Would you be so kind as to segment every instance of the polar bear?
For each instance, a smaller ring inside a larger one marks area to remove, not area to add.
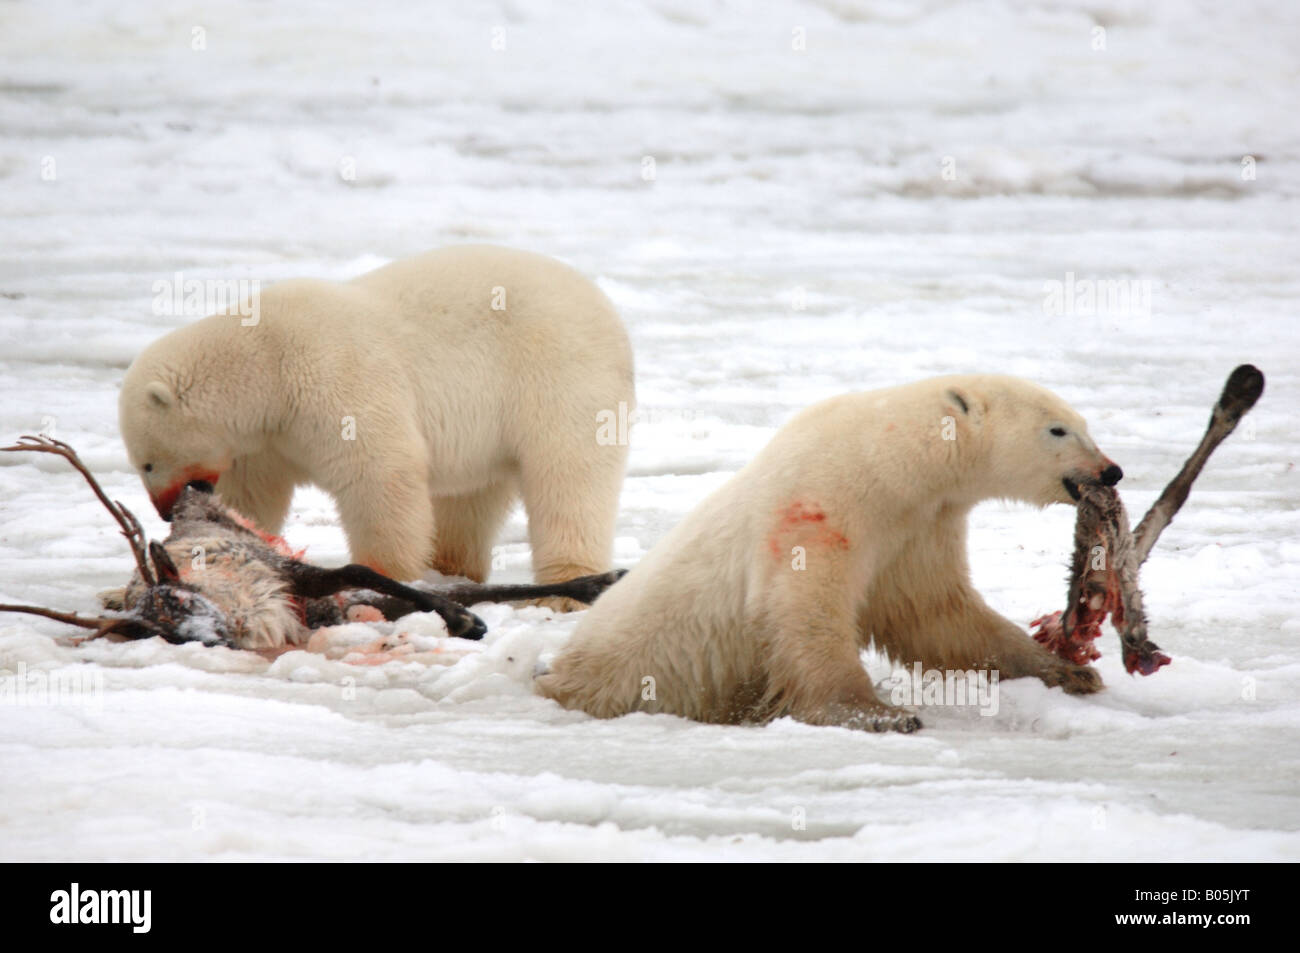
[[[626,441],[602,439],[598,420],[634,404],[633,360],[627,334],[612,304],[595,285],[558,261],[536,254],[490,246],[450,247],[388,265],[350,281],[290,280],[265,289],[255,303],[178,328],[147,347],[127,370],[119,398],[120,429],[129,455],[161,517],[166,518],[184,486],[211,483],[222,499],[272,535],[280,532],[296,485],[316,484],[334,497],[353,559],[400,580],[416,578],[429,568],[481,582],[489,573],[493,540],[516,498],[523,496],[536,581],[557,582],[609,569],[615,517],[627,454]]]
[[[1033,676],[1071,692],[1093,692],[1102,686],[1094,670],[1061,660],[1035,643],[1022,628],[994,612],[971,586],[965,545],[968,513],[979,501],[1005,497],[1040,505],[1077,501],[1080,483],[1115,484],[1123,472],[1095,446],[1081,417],[1051,392],[1024,380],[997,375],[947,376],[889,389],[844,395],[814,405],[785,425],[760,454],[670,531],[628,575],[599,598],[536,685],[545,696],[602,718],[634,711],[666,712],[713,723],[762,722],[785,714],[809,723],[877,730],[915,731],[920,721],[902,709],[881,703],[859,658],[872,642],[898,664],[948,670],[997,669],[1001,678]]]

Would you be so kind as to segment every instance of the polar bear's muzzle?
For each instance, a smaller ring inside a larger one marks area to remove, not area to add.
[[[218,472],[199,468],[189,468],[182,477],[166,489],[156,494],[151,494],[151,499],[160,517],[170,523],[172,511],[182,491],[189,486],[205,493],[213,493],[220,475]]]
[[[1097,476],[1095,480],[1085,481],[1090,483],[1095,482],[1105,486],[1115,486],[1123,477],[1123,471],[1119,466],[1110,462]],[[1062,483],[1072,499],[1077,502],[1082,498],[1078,482],[1068,477],[1063,477]]]

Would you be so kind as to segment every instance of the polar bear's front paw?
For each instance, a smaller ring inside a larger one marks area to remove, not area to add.
[[[874,732],[886,732],[913,733],[922,727],[919,717],[910,713],[901,711],[897,713],[890,712],[880,713],[868,712],[862,714],[862,722],[851,721],[844,726]]]
[[[920,719],[915,715],[903,709],[884,705],[878,707],[862,708],[834,705],[827,710],[823,719],[818,719],[819,723],[872,732],[886,732],[913,733],[922,727]]]
[[[1049,686],[1060,686],[1067,694],[1089,694],[1099,692],[1104,688],[1104,684],[1098,672],[1090,666],[1067,664],[1047,671],[1042,676],[1042,680]]]

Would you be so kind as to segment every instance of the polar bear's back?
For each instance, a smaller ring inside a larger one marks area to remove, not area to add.
[[[500,445],[507,456],[519,452],[524,442],[570,432],[573,454],[595,438],[599,413],[634,403],[632,353],[626,332],[611,302],[593,283],[568,266],[542,255],[487,245],[467,245],[441,249],[391,263],[346,282],[299,278],[276,283],[263,292],[259,326],[240,330],[231,318],[210,318],[185,333],[212,339],[186,344],[186,353],[212,355],[222,347],[256,345],[259,355],[294,392],[292,403],[301,407],[383,407],[386,416],[394,419],[394,408],[410,408],[414,425],[436,457],[452,462],[488,454],[490,445]],[[164,360],[173,361],[175,348],[168,345]]]
[[[594,424],[596,411],[609,407],[611,394],[625,395],[630,404],[634,361],[626,331],[611,302],[595,284],[565,264],[540,254],[488,245],[464,245],[440,249],[392,263],[339,286],[344,293],[356,291],[365,294],[367,319],[384,324],[384,338],[412,351],[404,359],[427,374],[415,387],[432,387],[445,401],[447,393],[464,388],[515,395],[514,412],[533,406],[548,413],[567,413],[554,405],[557,398]]]
[[[610,301],[592,282],[567,265],[540,254],[489,245],[465,245],[439,249],[393,263],[355,278],[349,284],[376,297],[401,304],[391,312],[392,320],[447,331],[470,331],[476,327],[509,328],[514,336],[542,336],[577,343],[590,334],[623,336],[622,326]]]

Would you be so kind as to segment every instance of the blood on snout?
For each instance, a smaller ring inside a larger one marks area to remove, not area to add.
[[[159,492],[150,494],[151,499],[160,517],[165,520],[170,520],[171,513],[180,494],[189,483],[197,481],[207,482],[215,486],[221,474],[215,471],[202,466],[187,467],[168,487]]]

